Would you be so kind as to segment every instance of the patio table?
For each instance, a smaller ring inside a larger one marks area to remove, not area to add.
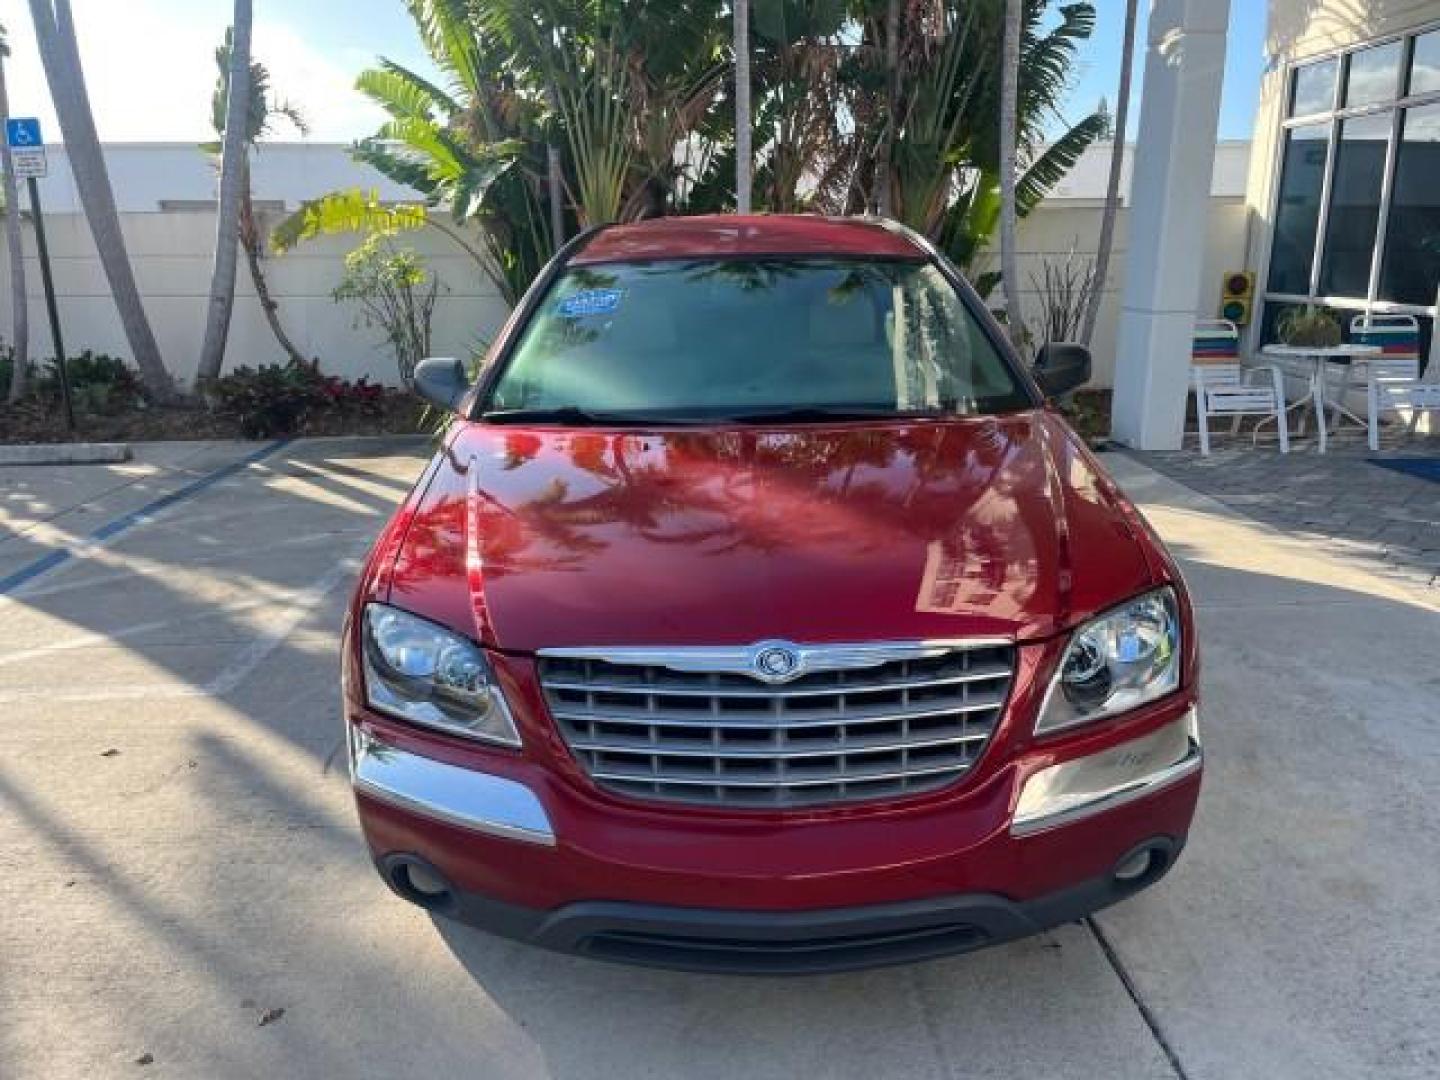
[[[1349,366],[1356,359],[1379,355],[1383,350],[1376,345],[1344,344],[1330,347],[1271,344],[1263,347],[1261,351],[1264,356],[1282,360],[1300,361],[1307,366],[1308,391],[1302,398],[1287,407],[1287,411],[1312,404],[1317,424],[1319,453],[1326,453],[1328,446],[1328,430],[1325,414],[1325,386],[1328,364]],[[1343,400],[1338,405],[1343,412]]]

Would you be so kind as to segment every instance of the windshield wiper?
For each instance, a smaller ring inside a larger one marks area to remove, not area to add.
[[[553,408],[525,408],[493,410],[481,414],[481,420],[487,423],[500,425],[551,424],[566,426],[667,426],[706,423],[703,419],[638,413],[593,411],[574,406],[561,406]]]
[[[723,418],[727,422],[749,424],[782,423],[822,423],[826,422],[883,419],[903,419],[909,416],[927,414],[910,414],[884,408],[801,406],[729,415]]]

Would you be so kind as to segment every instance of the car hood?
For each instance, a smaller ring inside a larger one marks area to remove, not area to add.
[[[1147,587],[1156,571],[1124,501],[1065,424],[1038,410],[1004,417],[755,429],[623,431],[528,429],[467,424],[451,439],[401,541],[389,581],[391,601],[505,650],[523,652],[561,646],[741,644],[776,638],[805,643],[1002,636],[1019,640],[1046,637]]]

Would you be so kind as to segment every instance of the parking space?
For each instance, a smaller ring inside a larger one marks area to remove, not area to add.
[[[617,967],[539,952],[447,923],[392,898],[370,867],[355,825],[340,749],[336,636],[347,591],[371,538],[420,470],[428,447],[420,440],[312,440],[271,447],[225,444],[148,447],[131,466],[0,470],[0,626],[0,1078],[477,1075],[488,1077],[676,1077],[1415,1078],[1440,1075],[1440,923],[1436,861],[1440,608],[1421,592],[1245,517],[1122,456],[1110,463],[1186,566],[1204,636],[1208,783],[1187,855],[1166,882],[1086,924],[964,958],[854,975],[775,980],[704,977]]]

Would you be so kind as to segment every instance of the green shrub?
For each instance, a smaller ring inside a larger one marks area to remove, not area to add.
[[[118,357],[86,350],[68,360],[67,369],[73,404],[76,412],[109,415],[146,405],[145,393],[137,372]],[[34,393],[44,398],[59,401],[62,394],[58,361],[51,359],[34,382]]]
[[[219,415],[235,419],[246,438],[267,438],[292,434],[302,429],[308,420],[323,413],[336,412],[353,416],[381,416],[384,400],[384,388],[365,379],[352,381],[322,374],[315,365],[288,363],[236,368],[213,383],[208,392],[211,408]]]
[[[67,369],[73,404],[77,413],[110,415],[146,405],[146,396],[137,372],[118,357],[86,350],[68,360]],[[30,362],[26,397],[48,406],[58,406],[63,394],[58,361],[52,358],[40,367]],[[0,347],[0,398],[8,391],[13,369],[13,346]]]

